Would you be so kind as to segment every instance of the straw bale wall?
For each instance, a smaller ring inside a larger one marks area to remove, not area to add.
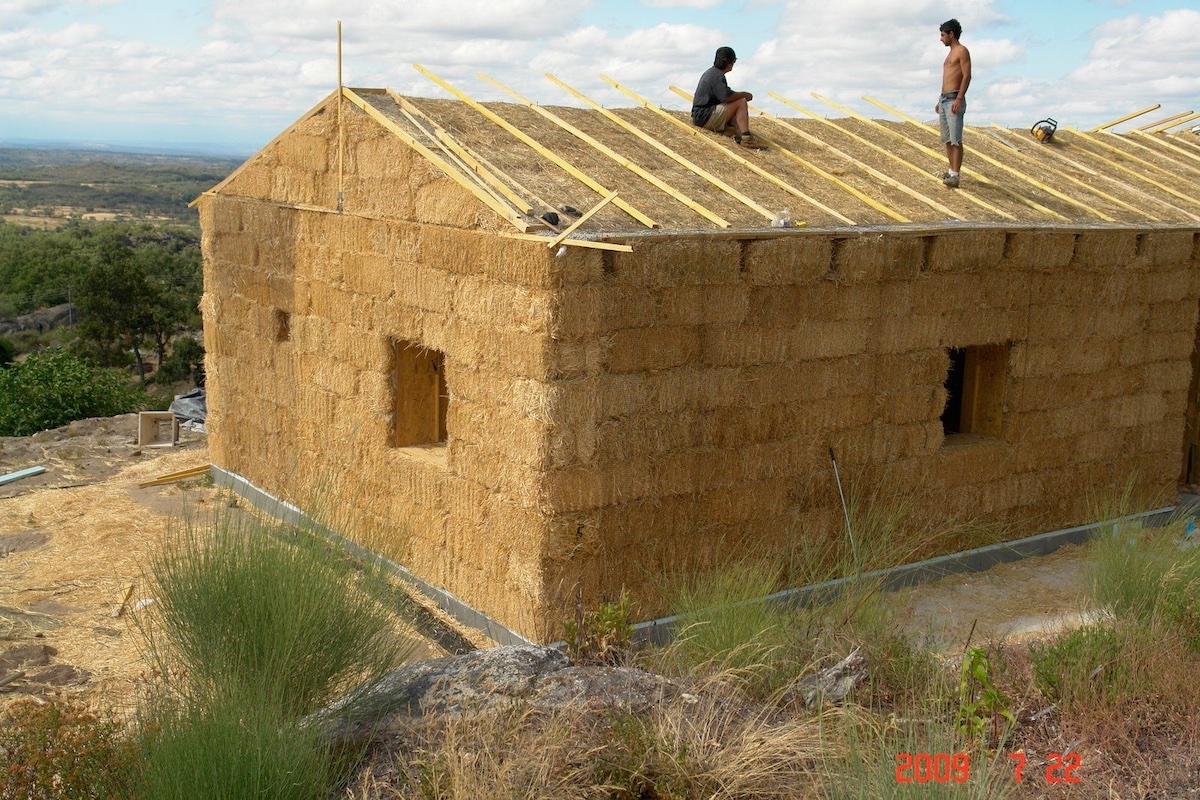
[[[841,535],[841,507],[828,456],[833,447],[846,482],[884,502],[903,497],[932,529],[969,517],[1012,523],[1019,536],[1084,521],[1088,497],[1117,494],[1129,484],[1138,503],[1149,504],[1178,478],[1200,292],[1197,231],[1128,228],[797,231],[762,239],[680,233],[635,240],[632,254],[568,248],[565,253],[498,235],[499,221],[476,200],[363,113],[347,114],[344,151],[339,156],[335,108],[328,106],[302,120],[202,204],[211,453],[215,463],[304,508],[324,507],[336,525],[502,623],[536,639],[554,639],[577,599],[589,608],[629,590],[643,619],[666,611],[662,591],[676,572],[713,567],[747,552],[774,559]],[[443,446],[393,447],[396,342],[413,343],[443,355],[448,400]],[[943,434],[949,347],[1003,356],[983,399],[989,433]],[[955,549],[977,544],[968,537],[943,541]]]
[[[1012,524],[1020,536],[1085,521],[1089,498],[1118,495],[1128,483],[1143,506],[1163,499],[1181,473],[1180,445],[1197,321],[1197,233],[1193,230],[977,230],[945,232],[812,233],[754,241],[696,237],[637,243],[633,254],[590,254],[603,267],[565,291],[551,328],[558,348],[590,356],[559,375],[549,413],[553,430],[586,432],[587,448],[555,448],[541,501],[551,523],[546,590],[551,598],[610,600],[629,589],[647,617],[664,611],[663,592],[673,574],[752,553],[781,559],[790,547],[838,535],[842,521],[827,448],[834,447],[844,478],[882,501],[918,503],[932,527],[971,517]],[[1002,414],[998,436],[943,433],[949,349],[989,346],[1005,346],[1005,373],[995,401]],[[980,543],[958,539],[955,548]]]

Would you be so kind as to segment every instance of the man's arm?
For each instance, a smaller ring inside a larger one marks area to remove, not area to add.
[[[753,95],[749,92],[731,92],[727,96],[724,102],[728,103],[729,102],[741,99],[745,99],[748,103],[753,100]]]
[[[958,93],[951,106],[951,111],[956,114],[960,113],[963,102],[972,78],[971,67],[971,59],[969,51],[966,47],[961,47],[961,51],[958,56],[959,66],[961,75],[958,89]]]

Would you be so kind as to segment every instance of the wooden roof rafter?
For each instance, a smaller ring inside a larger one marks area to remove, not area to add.
[[[479,71],[477,76],[500,89],[543,117],[554,123],[574,136],[667,194],[704,218],[722,228],[730,228],[730,223],[717,214],[622,155],[552,112],[534,103],[498,81]]]
[[[770,96],[845,136],[908,169],[915,172],[924,179],[941,185],[941,181],[927,170],[915,163],[825,118],[785,97],[774,92],[769,92]],[[1014,221],[1015,217],[970,193],[960,193],[959,196],[1003,218]]]
[[[1191,160],[1200,163],[1200,153],[1193,152],[1165,140],[1165,138],[1148,133],[1137,131],[1122,138],[1131,144],[1135,144],[1147,151],[1161,157],[1168,155],[1154,148],[1160,147]],[[1184,166],[1200,175],[1200,167],[1184,162]],[[1132,141],[1135,136],[1138,141]]]
[[[1035,144],[1034,146],[1042,148],[1039,152],[1046,153],[1072,166],[1079,171],[1098,179],[1106,179],[1116,184],[1128,192],[1135,193],[1148,200],[1161,203],[1164,202],[1137,189],[1101,173],[1054,150],[1052,145]],[[1145,216],[1153,222],[1161,219],[1142,207],[1136,206],[1089,184],[1064,171],[1055,169],[1055,173],[1118,206]],[[1018,147],[997,135],[995,139],[1021,154]],[[990,127],[996,131],[1008,131],[1003,126],[993,123]],[[1183,210],[1168,206],[1178,211]]]
[[[1108,129],[1124,122],[1146,114],[1160,108],[1162,105],[1157,103],[1140,110],[1123,116],[1119,118],[1095,127],[1089,130],[1089,132],[1097,132],[1104,131]]]
[[[1064,127],[1065,132],[1079,136],[1082,141],[1094,145],[1111,152],[1129,161],[1137,163],[1165,176],[1173,179],[1177,177],[1169,172],[1151,163],[1130,154],[1112,145],[1095,138],[1095,134],[1085,133],[1070,127]],[[1200,199],[1181,192],[1167,185],[1125,165],[1107,158],[1098,155],[1094,156],[1115,167],[1136,177],[1140,180],[1172,195],[1193,205],[1200,206]],[[1071,144],[1068,139],[1067,144]]]
[[[938,160],[943,160],[945,156],[924,145],[901,132],[888,128],[877,121],[859,114],[814,92],[809,93],[816,99],[839,110],[868,125],[874,130],[883,132],[919,151]],[[995,189],[1024,205],[1044,214],[1065,221],[1064,216],[1039,204],[1023,195],[995,182],[973,170],[963,170],[982,184]]]
[[[1150,131],[1150,133],[1164,133],[1172,129],[1192,122],[1200,118],[1200,112],[1195,112],[1179,120],[1166,125],[1160,126]]]
[[[549,73],[545,73],[546,78],[599,113],[607,119],[640,139],[683,166],[696,175],[769,220],[774,220],[776,214],[710,172],[691,161],[627,121],[613,113],[585,95]]]
[[[977,158],[1067,203],[1082,209],[1107,222],[1115,221],[1112,217],[1010,166],[975,149],[971,155]],[[930,133],[937,134],[935,129],[896,109],[864,95],[863,99]],[[1065,221],[1066,217],[1042,206],[1042,208]]]
[[[756,134],[756,138],[760,138],[790,158],[831,183],[861,200],[871,207],[900,223],[908,223],[912,221],[888,206],[851,186],[830,173],[787,149],[778,143]],[[787,124],[763,111],[752,109],[760,116],[779,123],[793,133],[828,150],[834,149],[794,127]],[[693,102],[693,95],[672,84],[668,89],[689,102]],[[891,178],[879,172],[876,178],[886,183],[892,182]],[[856,164],[858,163],[843,153],[839,154]],[[894,182],[896,186],[903,186],[898,182]]]
[[[541,144],[512,124],[419,64],[414,64],[414,69],[462,101],[488,119],[520,140],[536,152],[548,159],[602,197],[610,195],[610,190],[563,158]],[[648,228],[660,228],[658,223],[620,198],[611,201],[614,205]]]
[[[1171,122],[1178,120],[1194,113],[1192,109],[1187,111],[1180,112],[1144,125],[1133,128],[1130,132],[1145,132]]]
[[[445,174],[522,232],[530,229],[530,224],[519,211],[508,204],[503,198],[489,190],[476,175],[468,170],[466,174],[459,168],[443,158],[368,102],[354,90],[343,86],[342,95],[353,104],[362,110],[419,153]]]
[[[605,75],[601,74],[600,78],[631,98],[663,119],[667,120],[673,125],[685,131],[719,151],[790,194],[850,225],[858,225],[856,221],[822,203],[801,190],[780,179],[775,175],[725,147],[710,137],[703,135],[704,131],[682,122],[631,90]]]

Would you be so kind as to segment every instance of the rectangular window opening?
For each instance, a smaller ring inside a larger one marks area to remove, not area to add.
[[[275,309],[275,339],[276,343],[282,343],[290,340],[290,313],[282,309]]]
[[[391,443],[394,447],[434,446],[444,445],[448,442],[447,417],[449,398],[445,374],[445,357],[443,353],[405,340],[391,340],[392,359],[391,380],[393,391]]]
[[[1002,436],[1003,406],[1009,348],[1008,344],[947,349],[949,364],[945,385],[947,400],[941,419],[947,442],[976,439],[981,437],[996,438]]]

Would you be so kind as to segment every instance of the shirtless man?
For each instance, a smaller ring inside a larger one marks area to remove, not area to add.
[[[725,133],[729,127],[735,140],[741,146],[751,149],[765,149],[766,145],[758,141],[749,130],[748,103],[754,99],[750,92],[734,92],[728,86],[725,75],[732,70],[737,58],[733,48],[720,46],[715,53],[714,65],[702,74],[695,93],[691,114],[694,125],[719,133]]]
[[[949,169],[942,179],[945,186],[956,189],[960,183],[959,173],[963,157],[963,115],[966,109],[966,93],[971,81],[971,60],[969,50],[959,42],[962,29],[957,19],[951,19],[939,26],[941,42],[951,49],[944,62],[941,95],[934,109],[939,116],[942,139],[946,147]]]

